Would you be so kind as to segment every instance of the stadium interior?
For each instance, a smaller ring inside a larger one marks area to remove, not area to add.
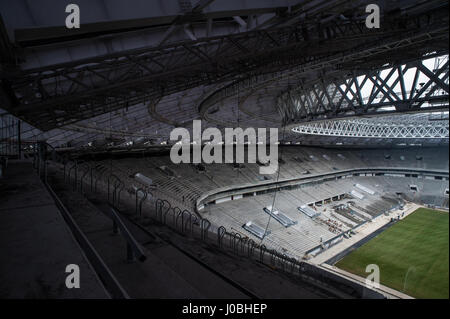
[[[389,299],[421,297],[406,289],[400,290],[386,283],[378,287],[367,286],[362,278],[334,266],[338,260],[386,229],[406,221],[416,208],[428,208],[449,214],[449,2],[444,0],[244,0],[129,0],[125,1],[77,0],[81,27],[68,28],[66,2],[55,0],[0,0],[0,248],[4,256],[0,263],[0,298],[219,298],[223,299],[306,298],[364,298]],[[215,128],[225,136],[229,128],[245,135],[227,142],[210,138],[195,141],[194,121],[201,121],[202,129]],[[208,149],[213,149],[216,162],[194,161],[175,163],[172,155]],[[379,7],[379,27],[367,25],[368,5]],[[263,159],[275,149],[277,170],[263,175],[271,162]],[[191,140],[172,136],[176,128],[189,132]],[[77,272],[82,274],[78,282],[66,279]],[[245,134],[255,130],[257,139]],[[231,149],[231,160],[224,154]]]

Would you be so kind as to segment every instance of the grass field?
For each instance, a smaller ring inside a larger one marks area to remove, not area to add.
[[[339,261],[335,266],[347,271],[365,277],[369,274],[364,271],[368,264],[378,264],[380,271],[380,283],[384,285],[405,293],[416,298],[449,298],[449,214],[431,209],[420,208],[415,211]]]

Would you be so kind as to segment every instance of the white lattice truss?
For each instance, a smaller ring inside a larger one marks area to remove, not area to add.
[[[390,138],[415,139],[424,138],[428,139],[437,138],[449,138],[449,130],[448,113],[446,120],[428,120],[423,117],[413,117],[408,120],[404,120],[409,116],[405,116],[399,119],[382,117],[378,118],[366,119],[330,120],[300,125],[292,129],[294,132],[303,134],[329,136],[350,137],[377,138]]]
[[[277,100],[277,106],[286,123],[301,122],[350,116],[386,113],[415,112],[438,110],[448,110],[449,92],[449,66],[448,55],[435,57],[431,55],[425,57],[421,60],[395,66],[391,66],[370,72],[363,75],[358,75],[354,71],[352,76],[343,81],[325,79],[321,79],[312,84],[303,83],[297,87],[281,94]]]

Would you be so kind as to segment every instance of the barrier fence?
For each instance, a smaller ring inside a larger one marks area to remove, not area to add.
[[[230,232],[223,226],[212,225],[210,221],[188,210],[173,206],[168,200],[155,197],[148,189],[142,187],[135,190],[134,195],[134,212],[138,220],[149,218],[174,230],[183,235],[190,236],[232,252],[237,255],[250,258],[282,270],[288,270],[293,273],[301,271],[301,262],[294,258],[278,252],[273,249],[269,249],[264,245],[259,245],[253,240],[238,233]],[[47,179],[48,166],[49,162],[61,165],[63,170],[63,180],[75,190],[82,193],[99,193],[98,183],[105,183],[107,201],[112,207],[119,208],[122,203],[122,194],[125,188],[125,183],[115,174],[106,174],[106,169],[88,163],[70,159],[57,153],[54,148],[43,142],[38,142],[35,148],[34,166],[42,178]],[[155,209],[151,209],[143,203],[150,203]]]
[[[21,158],[22,151],[21,130],[21,121],[14,117],[8,114],[0,114],[0,156],[3,156],[13,158]]]
[[[168,227],[180,234],[194,238],[234,254],[269,266],[273,269],[292,274],[304,278],[311,278],[316,281],[327,276],[317,271],[313,272],[309,270],[312,265],[272,249],[267,248],[264,244],[258,244],[252,239],[235,232],[228,231],[226,227],[213,225],[208,219],[200,217],[186,209],[182,209],[171,204],[168,200],[155,197],[147,188],[141,187],[134,190],[134,218],[142,225],[145,220],[149,218],[155,222]],[[47,179],[47,168],[49,161],[62,166],[63,170],[63,180],[75,190],[82,193],[90,192],[94,194],[99,194],[98,183],[103,183],[107,191],[106,198],[113,209],[119,211],[122,204],[121,194],[125,188],[125,184],[116,174],[106,174],[106,168],[71,160],[56,153],[53,148],[45,155],[40,153],[45,152],[45,147],[36,147],[37,152],[34,157],[34,164],[42,178]],[[362,290],[360,286],[353,290]],[[319,277],[315,278],[316,273],[320,273]],[[352,287],[356,283],[350,283]],[[150,205],[144,206],[145,202]]]

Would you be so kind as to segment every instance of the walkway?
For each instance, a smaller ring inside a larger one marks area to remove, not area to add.
[[[10,162],[5,172],[4,177],[0,179],[0,250],[1,254],[0,269],[0,298],[110,298],[103,286],[89,264],[71,233],[53,200],[34,170],[30,162],[17,161]],[[68,289],[64,283],[68,275],[65,271],[67,264],[77,264],[80,269],[80,288]]]

